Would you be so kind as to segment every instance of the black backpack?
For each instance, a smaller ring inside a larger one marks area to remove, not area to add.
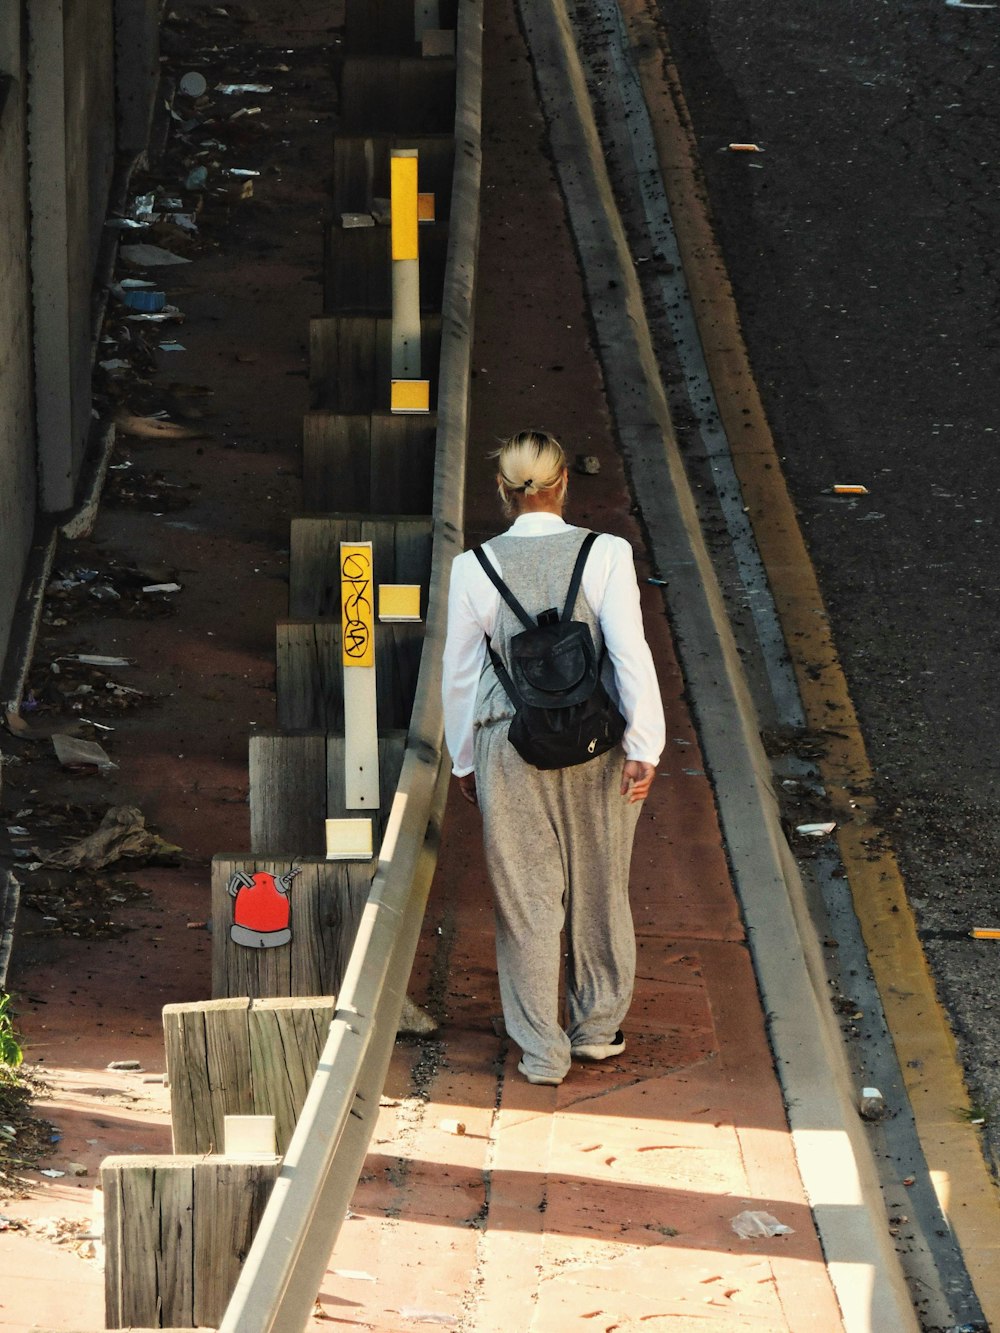
[[[580,547],[561,617],[554,607],[539,614],[536,621],[522,607],[479,547],[473,553],[509,607],[526,628],[510,639],[510,673],[488,642],[488,650],[494,670],[516,711],[509,728],[509,741],[526,762],[540,769],[556,769],[578,765],[609,751],[620,742],[627,724],[600,680],[600,665],[588,624],[570,619],[580,587],[585,564],[597,534],[590,531]]]

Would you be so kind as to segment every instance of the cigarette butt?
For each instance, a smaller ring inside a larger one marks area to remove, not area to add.
[[[728,146],[730,151],[734,152],[757,153],[763,151],[757,143],[730,143]]]
[[[975,928],[970,931],[970,936],[975,939],[992,940],[1000,940],[1000,928]]]
[[[834,494],[847,495],[864,495],[869,493],[866,486],[858,484],[836,484],[833,488]]]
[[[454,1119],[447,1119],[440,1122],[440,1128],[445,1132],[460,1136],[465,1135],[466,1131],[466,1126],[464,1122]]]

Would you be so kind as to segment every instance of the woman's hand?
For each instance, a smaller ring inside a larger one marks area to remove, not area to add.
[[[478,802],[475,773],[473,772],[457,778],[457,780],[462,797],[472,805],[477,806]]]
[[[644,800],[647,796],[656,773],[655,765],[642,761],[628,760],[624,763],[621,785],[621,794],[627,798],[630,804]]]

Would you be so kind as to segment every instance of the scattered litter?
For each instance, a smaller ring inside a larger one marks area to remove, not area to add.
[[[185,180],[185,189],[190,190],[197,190],[203,188],[208,178],[208,170],[204,165],[199,165],[191,170]]]
[[[464,1136],[466,1132],[466,1126],[464,1122],[456,1119],[447,1119],[440,1122],[439,1127],[443,1132],[458,1136]]]
[[[186,264],[191,261],[159,246],[150,244],[123,245],[119,252],[123,261],[137,267],[150,267]]]
[[[113,217],[106,219],[104,226],[108,228],[121,230],[134,229],[140,229],[146,227],[152,219],[138,220],[138,219],[123,217]]]
[[[66,1172],[52,1168],[40,1169],[41,1175],[51,1179],[63,1178],[66,1174]]]
[[[190,930],[202,930],[207,929],[208,924],[207,921],[188,921],[186,924],[186,928]]]
[[[828,835],[834,832],[837,826],[835,822],[825,822],[823,823],[808,823],[796,826],[796,831],[799,835],[807,837],[820,837]]]
[[[187,97],[195,99],[204,95],[207,90],[207,82],[204,76],[198,71],[189,71],[183,75],[178,84],[178,91]]]
[[[166,352],[181,352],[186,350],[184,345],[176,341],[162,342],[159,345],[159,350]]]
[[[764,151],[757,143],[737,143],[728,144],[729,151],[733,152],[748,153],[758,153]]]
[[[748,1239],[789,1234],[794,1234],[794,1230],[781,1222],[768,1212],[744,1211],[731,1219],[732,1230],[742,1239]]]
[[[18,838],[31,836],[29,830],[23,826],[15,825],[7,826],[7,833],[12,837]]]
[[[973,928],[970,932],[971,938],[982,940],[1000,940],[1000,928]]]
[[[272,85],[249,83],[244,84],[219,84],[215,86],[215,91],[223,95],[238,95],[252,93],[270,93],[273,89]]]
[[[904,1178],[902,1182],[905,1187],[910,1187],[915,1184],[915,1177],[911,1175]]]
[[[459,1321],[458,1317],[450,1314],[422,1309],[418,1307],[399,1307],[398,1314],[403,1319],[414,1323],[431,1324],[457,1328]]]
[[[175,593],[182,590],[181,585],[175,582],[151,584],[142,587],[141,591],[145,594],[150,593]]]
[[[839,495],[865,495],[869,493],[868,488],[860,484],[835,484],[832,489],[834,494]]]
[[[135,197],[129,211],[129,216],[146,222],[158,220],[158,215],[155,210],[156,200],[154,192]]]
[[[598,475],[601,469],[600,461],[598,457],[593,455],[578,455],[575,464],[575,471],[581,475],[587,475],[591,476]]]
[[[182,312],[177,306],[166,305],[161,310],[155,311],[136,313],[126,316],[129,321],[134,322],[163,323],[175,320],[183,320]]]
[[[247,178],[251,177],[256,178],[261,176],[260,170],[234,167],[225,169],[225,174],[234,177]]]
[[[332,1270],[334,1276],[347,1279],[363,1281],[375,1282],[376,1278],[371,1274],[362,1270],[338,1269]]]
[[[121,358],[113,358],[108,360],[100,361],[99,364],[101,368],[108,372],[120,370],[126,370],[130,368],[130,362]]]
[[[231,114],[228,118],[230,122],[237,120],[245,116],[252,116],[261,114],[262,108],[258,106],[242,107]]]
[[[151,280],[132,278],[123,278],[116,284],[112,284],[127,290],[136,289],[153,288],[156,284]]]
[[[686,768],[682,770],[683,774],[689,776],[705,776],[704,769]]]
[[[105,1067],[109,1070],[120,1071],[139,1071],[142,1069],[141,1062],[137,1060],[120,1060],[111,1062]]]
[[[59,657],[57,661],[77,662],[81,664],[102,667],[117,667],[134,665],[133,659],[95,654],[72,654]]]
[[[859,1103],[859,1111],[862,1118],[873,1122],[885,1119],[889,1113],[884,1097],[877,1087],[862,1087]]]
[[[668,586],[666,580],[658,578],[650,577],[645,581],[650,585],[660,587],[664,587]]]
[[[118,765],[113,762],[99,744],[66,735],[52,735],[52,741],[58,761],[65,768],[95,767],[100,770],[118,769]]]
[[[419,1036],[429,1035],[437,1031],[438,1023],[428,1012],[416,1004],[409,996],[405,996],[397,1028],[399,1034]]]
[[[86,1177],[89,1173],[87,1167],[80,1163],[71,1162],[67,1164],[67,1169],[69,1174],[75,1177]]]
[[[164,292],[144,288],[123,290],[123,301],[126,307],[132,310],[148,313],[155,313],[163,310],[166,304],[166,296]]]
[[[170,219],[176,226],[189,233],[196,234],[198,230],[194,213],[186,213],[177,211],[170,214]]]
[[[143,813],[135,806],[122,805],[109,807],[96,831],[47,858],[47,865],[63,869],[101,869],[124,857],[146,859],[163,856],[174,857],[180,850],[146,828]]]
[[[369,213],[346,212],[341,214],[341,226],[345,229],[352,229],[371,228],[375,226],[375,218]]]
[[[151,439],[174,439],[178,440],[203,438],[205,432],[195,427],[182,425],[156,416],[137,416],[122,407],[115,415],[115,425],[126,434]],[[160,343],[161,349],[167,345]]]

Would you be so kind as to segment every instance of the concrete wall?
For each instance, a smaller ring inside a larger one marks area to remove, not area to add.
[[[116,95],[118,115],[118,148],[123,154],[134,155],[145,148],[148,140],[155,92],[159,76],[159,22],[164,0],[116,0],[115,13],[117,62]]]
[[[2,0],[0,7],[0,157],[0,661],[6,649],[11,615],[19,590],[24,561],[32,535],[36,502],[36,481],[32,387],[31,304],[29,283],[26,154],[26,76],[23,47],[24,28],[21,0]]]
[[[37,513],[57,513],[73,506],[91,429],[91,375],[99,261],[105,242],[105,222],[116,165],[143,147],[150,122],[158,78],[158,26],[163,0],[0,0],[0,599],[0,664],[7,651],[12,611],[20,586]]]

